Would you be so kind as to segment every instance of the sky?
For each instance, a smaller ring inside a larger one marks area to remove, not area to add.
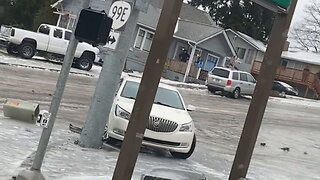
[[[305,8],[304,7],[309,4],[313,4],[312,3],[313,0],[298,0],[298,2],[294,16],[292,23],[292,27],[293,26],[303,20],[303,19],[306,15],[304,11]]]

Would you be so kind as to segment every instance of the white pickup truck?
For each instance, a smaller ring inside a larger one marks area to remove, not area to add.
[[[6,38],[9,43],[7,47],[7,52],[10,54],[20,55],[22,58],[29,59],[33,57],[37,51],[42,51],[56,55],[59,57],[63,57],[66,53],[69,42],[71,35],[71,31],[63,28],[46,24],[41,24],[36,32],[34,32],[16,28],[12,27],[10,33],[10,35]],[[75,58],[73,66],[80,69],[89,71],[91,69],[94,62],[98,62],[100,60],[99,55],[99,49],[89,44],[85,43],[79,43],[76,50],[75,54]]]

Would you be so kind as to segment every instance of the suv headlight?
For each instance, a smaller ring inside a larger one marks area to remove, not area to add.
[[[130,120],[130,118],[131,114],[127,111],[122,108],[118,105],[116,105],[115,111],[115,115],[124,119],[129,120]]]
[[[182,132],[192,132],[193,128],[193,124],[191,121],[190,123],[184,124],[182,125],[179,131]]]

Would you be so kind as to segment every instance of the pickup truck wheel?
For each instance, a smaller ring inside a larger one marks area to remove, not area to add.
[[[19,53],[18,50],[18,46],[14,44],[10,43],[9,43],[7,47],[7,50],[8,54],[13,55],[17,55]]]
[[[81,57],[75,61],[75,66],[79,69],[88,71],[91,70],[91,69],[93,65],[93,60],[86,56],[82,56],[84,57]]]
[[[24,44],[23,42],[20,46],[19,51],[19,55],[23,58],[27,59],[31,59],[35,54],[36,51],[34,45],[30,43],[26,42]]]

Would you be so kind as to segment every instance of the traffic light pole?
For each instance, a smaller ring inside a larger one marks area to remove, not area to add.
[[[73,61],[76,49],[78,44],[78,40],[76,40],[74,35],[75,27],[73,27],[71,38],[64,58],[63,63],[56,86],[56,89],[52,99],[49,111],[51,115],[48,124],[48,128],[44,128],[42,132],[34,160],[30,171],[23,171],[18,175],[17,180],[21,179],[26,180],[33,180],[37,178],[42,179],[43,177],[40,171],[46,151],[50,138],[56,118],[62,98],[67,81]],[[89,8],[90,0],[82,0],[82,8]],[[79,9],[77,13],[78,14],[80,13],[81,9]]]
[[[139,10],[135,8],[131,8],[133,9],[123,32],[121,33],[116,51],[109,51],[107,52],[105,48],[102,51],[102,57],[104,61],[102,69],[100,73],[99,77],[90,107],[88,113],[86,121],[80,137],[80,146],[88,148],[100,148],[102,145],[102,139],[107,121],[113,102],[115,95],[120,79],[123,68],[132,42],[134,38],[134,34],[137,23],[138,22]],[[128,3],[134,4],[134,0],[127,0]]]
[[[246,177],[249,166],[260,128],[266,107],[272,86],[276,73],[278,67],[279,67],[281,58],[280,58],[286,41],[289,29],[295,9],[297,4],[297,0],[292,0],[291,5],[289,9],[287,14],[277,14],[276,18],[271,34],[270,40],[268,44],[267,50],[261,67],[259,76],[255,91],[248,111],[242,134],[239,143],[229,178],[229,180],[238,180]]]
[[[159,20],[157,28],[151,48],[146,64],[141,82],[131,116],[124,139],[113,176],[113,180],[130,180],[132,176],[135,165],[141,145],[146,127],[146,126],[154,100],[166,60],[168,51],[171,44],[176,23],[179,15],[183,0],[165,0],[164,3]]]

